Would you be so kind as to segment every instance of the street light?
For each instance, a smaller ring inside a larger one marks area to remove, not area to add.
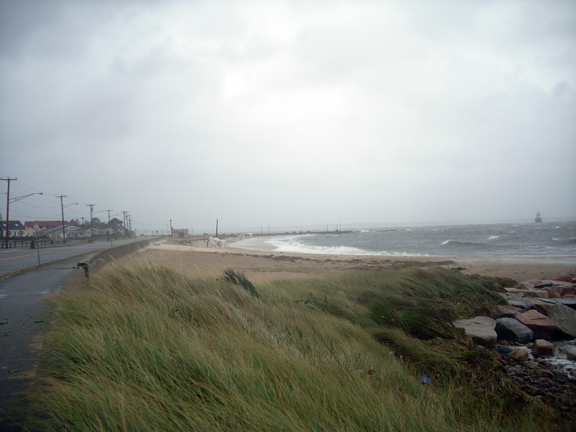
[[[12,203],[23,199],[33,195],[43,195],[43,193],[32,193],[23,196],[12,198],[10,199],[10,203]]]
[[[43,195],[43,193],[33,193],[18,197],[12,198],[11,200],[10,195],[10,181],[13,180],[8,178],[8,189],[7,196],[6,219],[6,247],[8,250],[9,244],[10,230],[9,225],[10,221],[9,220],[9,204],[20,200],[33,195],[40,194],[38,195]]]
[[[66,243],[65,228],[64,208],[66,207],[66,208],[73,205],[77,205],[78,203],[69,204],[65,206],[63,204],[63,197],[66,197],[62,195],[61,196],[57,196],[57,198],[59,197],[61,201],[62,222],[62,237],[64,245]]]

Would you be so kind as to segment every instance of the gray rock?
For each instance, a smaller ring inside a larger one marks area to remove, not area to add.
[[[494,349],[496,352],[503,356],[507,356],[509,354],[513,351],[513,348],[506,346],[496,346]]]
[[[572,338],[576,338],[576,311],[573,309],[562,304],[556,304],[552,309],[549,314],[549,318],[556,326],[556,328],[559,332]]]
[[[520,282],[517,286],[517,288],[525,290],[530,290],[534,289],[535,283],[533,282],[540,283],[542,282],[540,281],[523,281],[525,282]]]
[[[566,353],[568,361],[569,360],[576,360],[576,347],[571,347],[567,348],[564,348],[565,353]]]
[[[496,308],[497,314],[501,317],[509,317],[514,318],[517,313],[521,311],[521,309],[517,307],[513,306],[505,305],[497,305]]]
[[[524,297],[539,298],[548,298],[549,296],[549,291],[544,289],[539,290],[533,289],[534,290],[527,291],[524,293]]]
[[[565,299],[551,298],[536,298],[539,300],[556,305],[556,304],[560,304],[564,305],[573,309],[576,309],[576,301],[572,300]]]
[[[472,338],[474,342],[485,347],[490,348],[496,343],[497,335],[495,329],[496,321],[488,317],[482,316],[478,316],[471,319],[453,321],[453,326],[464,329],[466,334]]]
[[[554,305],[553,303],[546,302],[538,299],[532,298],[527,298],[525,299],[526,303],[527,303],[531,304],[533,309],[537,311],[546,316],[547,316]]]
[[[510,305],[524,309],[528,310],[532,308],[532,305],[529,303],[520,301],[510,300],[509,303]]]
[[[495,329],[498,337],[498,339],[508,340],[525,344],[531,341],[533,337],[533,333],[531,329],[513,318],[500,318],[496,320],[496,325]]]

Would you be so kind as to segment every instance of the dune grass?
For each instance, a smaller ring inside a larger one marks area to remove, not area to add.
[[[353,273],[320,279],[285,280],[254,287],[232,270],[220,278],[194,279],[167,268],[149,267],[112,267],[95,276],[84,288],[55,297],[53,311],[54,330],[50,333],[41,386],[33,396],[38,403],[29,423],[32,430],[119,431],[460,431],[549,430],[553,414],[540,403],[515,392],[491,358],[469,345],[464,337],[444,324],[459,310],[468,313],[487,308],[500,300],[492,291],[459,273],[438,269]],[[432,341],[450,341],[456,351],[449,353],[433,348]],[[476,374],[489,369],[494,376],[485,383]],[[433,378],[430,386],[419,383],[421,373]],[[417,339],[428,324],[434,326],[434,332]]]

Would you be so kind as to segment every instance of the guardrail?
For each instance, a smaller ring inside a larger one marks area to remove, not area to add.
[[[78,266],[84,268],[88,277],[90,271],[95,271],[100,269],[110,262],[114,261],[127,255],[130,253],[148,246],[150,242],[149,238],[144,240],[118,246],[101,251],[92,256],[88,259],[78,264]],[[86,266],[84,264],[88,264],[88,271],[86,271]]]

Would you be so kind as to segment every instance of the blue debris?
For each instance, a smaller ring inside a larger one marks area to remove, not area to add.
[[[431,383],[431,378],[429,377],[424,376],[420,376],[420,382],[424,384],[430,385]]]

